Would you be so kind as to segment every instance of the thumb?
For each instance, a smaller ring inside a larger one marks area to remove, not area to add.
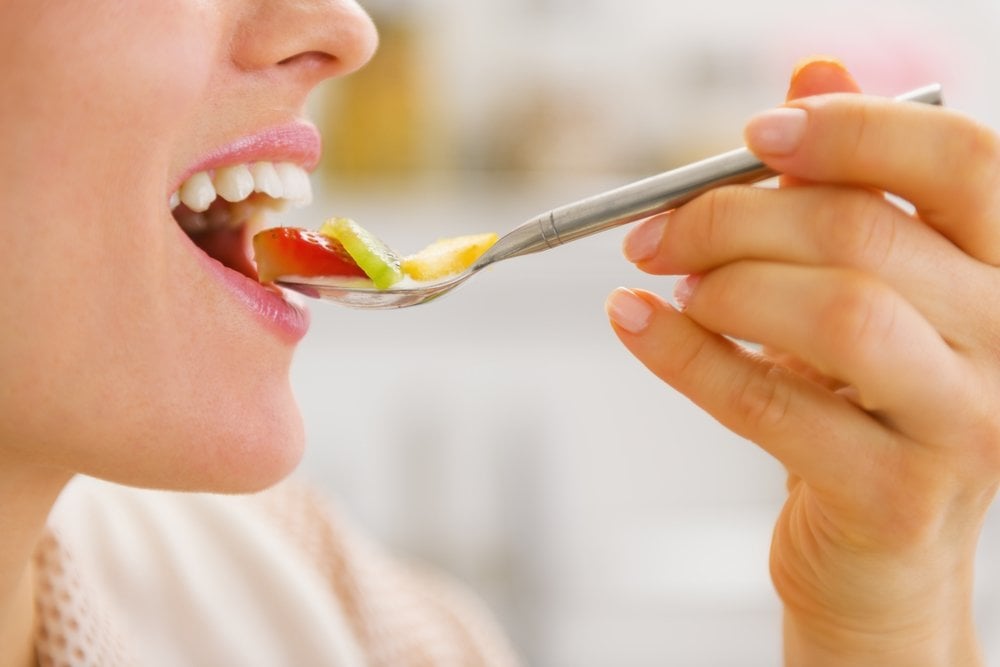
[[[854,93],[861,92],[860,87],[842,62],[828,57],[811,57],[800,62],[792,73],[786,99],[791,100],[816,95],[830,93]]]
[[[829,93],[854,93],[861,92],[860,87],[842,62],[834,58],[823,56],[814,56],[802,60],[795,68],[791,76],[788,90],[786,96],[786,101]],[[783,187],[798,184],[804,181],[788,176],[782,176],[780,180]]]

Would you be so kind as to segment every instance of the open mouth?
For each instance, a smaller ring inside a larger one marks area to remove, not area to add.
[[[263,217],[266,212],[280,210],[289,205],[298,207],[308,205],[312,199],[311,183],[305,169],[293,163],[259,161],[251,163],[232,165],[195,173],[185,180],[170,199],[170,207],[174,218],[193,242],[207,254],[227,267],[255,280],[258,273],[249,252],[250,232],[264,226]]]

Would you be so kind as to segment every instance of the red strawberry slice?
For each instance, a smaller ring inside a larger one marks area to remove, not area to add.
[[[329,276],[367,278],[366,274],[349,255],[339,241],[312,231],[299,228],[281,227],[264,230],[254,235],[252,240],[259,281],[263,283],[272,282],[286,276],[317,277]]]

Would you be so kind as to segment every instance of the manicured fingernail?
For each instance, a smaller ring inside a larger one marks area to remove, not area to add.
[[[623,243],[623,253],[630,262],[637,263],[652,258],[659,249],[667,222],[667,215],[660,215],[640,223],[627,234]]]
[[[745,139],[749,148],[759,154],[782,156],[790,155],[798,148],[804,136],[807,122],[807,111],[796,108],[778,108],[763,112],[750,119],[745,130]]]
[[[674,290],[674,299],[681,310],[686,308],[701,279],[699,275],[691,275],[677,281]]]
[[[651,305],[633,292],[625,288],[617,288],[608,298],[606,304],[606,310],[611,320],[622,329],[634,334],[638,334],[645,330],[651,319],[653,312]]]
[[[807,70],[813,68],[834,69],[844,73],[848,72],[846,65],[839,59],[833,56],[816,54],[806,57],[798,61],[794,67],[791,77],[793,81]]]

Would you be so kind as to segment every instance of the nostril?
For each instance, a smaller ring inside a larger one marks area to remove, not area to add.
[[[336,56],[320,51],[308,51],[310,52],[299,53],[284,59],[276,63],[280,66],[304,66],[308,68],[313,69],[330,66],[331,63],[335,63],[339,60]]]
[[[309,73],[301,82],[313,86],[322,78],[337,76],[356,70],[366,62],[371,55],[377,42],[377,33],[371,20],[354,0],[325,0],[321,2],[297,0],[296,2],[262,2],[244,3],[247,12],[234,31],[230,52],[232,60],[241,71],[264,71],[270,68],[276,68],[285,73]]]

